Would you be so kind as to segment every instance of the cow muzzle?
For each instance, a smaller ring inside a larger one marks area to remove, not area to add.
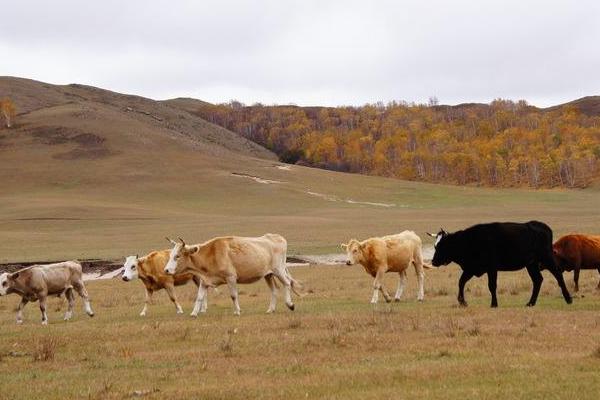
[[[128,281],[130,280],[128,277],[124,276],[123,275],[122,280],[127,282]]]
[[[350,261],[346,261],[346,265],[348,266],[352,266],[354,264]]]

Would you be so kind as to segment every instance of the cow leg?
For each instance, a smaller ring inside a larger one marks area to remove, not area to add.
[[[378,291],[381,291],[385,299],[385,301],[389,303],[391,300],[391,298],[385,289],[383,285],[383,279],[385,272],[385,270],[381,268],[377,272],[375,277],[373,286],[374,290],[373,296],[371,302],[372,304],[376,304],[378,301]]]
[[[203,284],[201,283],[198,287],[198,291],[193,310],[191,314],[189,314],[193,317],[196,317],[200,311],[204,304],[207,293],[207,287]]]
[[[171,301],[175,304],[176,308],[176,312],[177,314],[181,314],[184,312],[183,311],[180,305],[177,300],[173,284],[169,283],[165,283],[165,289]]]
[[[421,303],[424,299],[424,274],[425,276],[424,270],[422,265],[422,261],[419,261],[419,263],[415,265],[416,275],[417,273],[418,287],[417,300]]]
[[[73,314],[73,309],[75,300],[73,290],[72,288],[68,288],[65,292],[65,298],[67,299],[68,303],[68,307],[63,320],[67,321],[71,319]]]
[[[537,264],[532,264],[527,267],[527,270],[532,280],[533,284],[532,292],[531,297],[529,301],[526,305],[529,307],[531,306],[535,306],[537,299],[541,286],[543,279],[543,277]]]
[[[494,308],[498,307],[497,296],[496,292],[497,286],[497,270],[493,269],[490,269],[487,274],[488,276],[488,288],[490,292],[491,296],[491,307]]]
[[[291,292],[291,280],[288,278],[286,273],[277,268],[273,270],[276,277],[277,277],[284,287],[284,293],[286,306],[294,312],[295,306],[292,299]]]
[[[578,283],[579,281],[580,269],[577,267],[575,267],[574,270],[574,291],[577,292],[579,291],[579,287]]]
[[[397,302],[399,302],[403,293],[405,286],[406,279],[407,277],[406,270],[405,270],[399,273],[399,280],[397,289],[394,300]]]
[[[200,311],[201,313],[205,313],[207,311],[208,299],[208,290],[205,296],[204,296]],[[193,280],[195,284],[198,288],[202,285],[202,281],[200,277],[198,276],[193,276],[192,280]]]
[[[465,307],[468,305],[464,297],[464,288],[466,284],[473,276],[473,274],[466,272],[468,271],[463,271],[459,279],[459,286],[458,301],[460,306],[464,306]]]
[[[83,299],[84,303],[84,306],[86,314],[93,318],[94,314],[94,313],[91,307],[88,293],[82,281],[80,281],[73,284],[74,288]]]
[[[44,293],[43,295],[39,295],[39,305],[42,316],[42,325],[47,325],[48,321],[46,309],[47,309],[46,304],[47,297]]]
[[[147,287],[145,287],[145,297],[144,306],[142,310],[139,315],[143,317],[144,316],[146,316],[146,314],[148,306],[152,301],[153,290],[152,290]]]
[[[234,307],[234,315],[240,315],[241,312],[238,298],[237,281],[236,277],[232,276],[231,276],[227,278],[227,284],[229,288],[230,292],[230,294]]]
[[[561,290],[564,299],[567,304],[571,304],[572,302],[572,298],[566,286],[562,272],[557,269],[554,269],[554,268],[549,270],[550,272],[554,277],[557,281]]]
[[[22,297],[17,309],[16,319],[16,323],[18,324],[22,324],[23,322],[23,310],[28,301],[25,297]]]
[[[265,276],[265,280],[271,291],[271,298],[269,307],[267,311],[267,313],[272,313],[274,312],[276,308],[277,292],[277,288],[275,283],[273,274],[269,274]]]

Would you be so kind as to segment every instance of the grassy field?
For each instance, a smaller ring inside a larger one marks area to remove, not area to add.
[[[51,302],[50,326],[42,327],[36,304],[27,306],[25,325],[14,324],[17,296],[0,297],[0,399],[60,398],[117,399],[136,397],[225,399],[270,398],[506,398],[549,399],[574,397],[596,399],[600,391],[600,294],[595,291],[597,272],[584,271],[581,278],[583,296],[566,306],[553,279],[547,275],[537,307],[524,308],[532,287],[526,273],[504,273],[499,276],[499,309],[490,310],[486,279],[471,281],[467,295],[469,309],[456,308],[457,266],[427,272],[425,303],[417,304],[413,277],[405,301],[371,307],[371,279],[358,267],[295,267],[293,274],[305,282],[309,293],[299,301],[293,314],[280,305],[276,315],[265,315],[269,294],[264,282],[241,288],[242,317],[234,317],[226,289],[209,295],[209,313],[198,319],[177,315],[163,292],[145,319],[138,316],[144,295],[141,282],[95,281],[87,283],[97,316],[90,320],[79,310],[73,322],[62,322],[59,299]],[[185,112],[186,102],[179,109],[151,100],[78,86],[57,86],[8,78],[0,79],[0,89],[9,88],[20,111],[15,130],[0,129],[0,263],[93,258],[114,259],[168,247],[164,236],[182,236],[191,244],[219,235],[260,235],[266,232],[280,233],[288,239],[290,254],[338,253],[340,242],[412,229],[431,245],[424,232],[440,229],[457,230],[478,222],[544,220],[554,229],[555,237],[569,232],[600,233],[600,190],[503,190],[425,184],[282,165],[274,160],[273,154]],[[178,290],[188,313],[195,294],[191,286]],[[395,283],[388,278],[388,290],[395,290]]]
[[[15,325],[13,308],[19,302],[16,296],[0,298],[0,372],[2,379],[1,399],[53,398],[123,399],[128,398],[278,399],[323,398],[347,399],[394,398],[460,399],[469,398],[553,399],[562,398],[596,399],[600,390],[600,293],[594,290],[599,275],[589,270],[582,275],[582,295],[566,306],[553,279],[547,273],[537,307],[523,307],[530,294],[530,283],[526,273],[502,273],[499,280],[499,309],[490,309],[486,279],[474,279],[468,286],[469,308],[456,308],[457,266],[427,272],[425,303],[417,303],[414,273],[409,273],[410,284],[401,303],[379,304],[375,309],[369,304],[371,280],[359,267],[315,267],[293,268],[292,274],[304,281],[308,294],[297,302],[296,312],[289,312],[280,301],[276,314],[265,315],[269,295],[265,283],[241,286],[242,316],[234,317],[226,289],[210,294],[208,313],[196,319],[188,316],[194,296],[193,286],[178,289],[186,314],[177,316],[165,293],[159,293],[146,318],[139,317],[143,296],[142,283],[113,280],[87,283],[97,315],[92,320],[83,314],[79,298],[75,319],[63,323],[60,300],[51,300],[50,326],[41,327],[38,307],[28,305],[23,326]],[[389,290],[395,289],[396,277],[388,274],[386,281]]]
[[[549,223],[557,235],[572,232],[598,233],[600,192],[596,190],[576,191],[558,191],[500,190],[434,185],[331,172],[295,166],[288,170],[279,170],[271,161],[248,159],[246,163],[229,163],[226,159],[207,166],[198,161],[199,172],[155,171],[143,181],[131,178],[113,179],[117,173],[98,166],[97,184],[68,185],[69,175],[87,169],[86,163],[61,170],[61,184],[44,182],[26,187],[20,182],[10,183],[0,195],[0,262],[100,257],[118,259],[128,254],[143,253],[166,247],[165,236],[181,236],[191,242],[200,242],[218,235],[260,235],[266,232],[277,232],[287,237],[291,253],[300,254],[338,252],[338,244],[353,237],[362,238],[410,229],[424,236],[425,231],[437,230],[441,226],[448,230],[460,229],[478,222],[502,220],[524,221],[538,219]],[[248,178],[231,175],[234,171],[280,182],[263,184]],[[346,201],[393,204],[389,207],[347,202]],[[310,192],[329,196],[325,198],[306,193]]]

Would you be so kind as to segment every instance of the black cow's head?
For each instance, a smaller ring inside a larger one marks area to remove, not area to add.
[[[432,260],[432,265],[436,267],[449,264],[452,260],[451,248],[449,244],[447,239],[450,234],[443,229],[441,227],[440,230],[437,234],[426,233],[430,236],[435,238],[434,248],[435,250],[434,256]]]

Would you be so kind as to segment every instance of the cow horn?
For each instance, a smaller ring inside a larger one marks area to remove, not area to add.
[[[173,240],[168,237],[165,237],[167,241],[169,241],[171,244],[176,245],[177,243]]]
[[[427,232],[426,232],[426,234],[432,237],[436,237],[438,235],[434,234],[431,233]]]
[[[184,240],[180,237],[178,237],[178,238],[183,246],[185,246],[185,244]]]

